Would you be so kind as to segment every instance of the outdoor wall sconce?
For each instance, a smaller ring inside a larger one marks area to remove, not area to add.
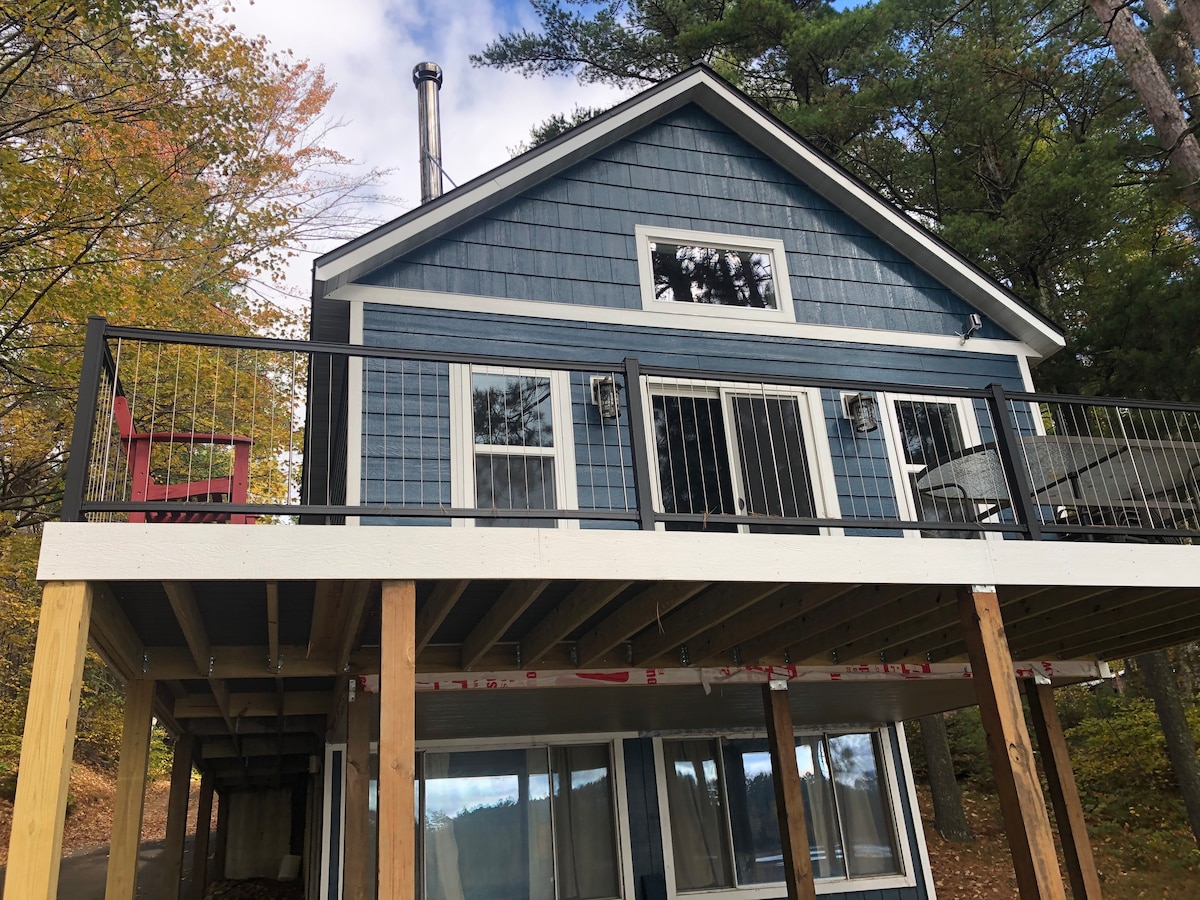
[[[879,427],[879,420],[876,400],[871,394],[842,394],[841,398],[843,406],[844,417],[851,422],[856,432],[863,433],[874,431]]]
[[[592,401],[597,408],[602,419],[615,419],[619,417],[620,397],[620,387],[616,382],[614,376],[592,376],[590,382]]]

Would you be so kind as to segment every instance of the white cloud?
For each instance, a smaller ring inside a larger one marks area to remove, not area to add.
[[[259,0],[236,8],[228,18],[244,34],[265,36],[272,47],[323,66],[330,81],[337,87],[327,113],[346,124],[329,138],[333,148],[367,167],[392,170],[379,193],[399,200],[399,206],[372,208],[371,215],[384,222],[419,203],[416,96],[410,73],[417,62],[435,61],[444,69],[441,109],[444,171],[460,185],[509,159],[508,149],[527,139],[530,127],[557,112],[567,112],[577,105],[604,107],[616,103],[623,96],[610,86],[580,85],[570,78],[526,79],[516,74],[471,67],[468,57],[506,29],[534,26],[528,7],[519,2],[520,10],[489,0],[388,2],[384,0],[345,0],[335,5],[317,0]],[[296,261],[288,283],[307,294],[311,256]],[[332,245],[309,248],[316,253],[330,250]]]

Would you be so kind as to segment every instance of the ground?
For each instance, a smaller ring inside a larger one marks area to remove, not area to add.
[[[922,787],[918,795],[939,900],[1015,900],[1016,886],[996,798],[970,791],[964,797],[968,818],[978,838],[973,844],[954,844],[944,841],[933,831],[928,792]],[[89,900],[103,897],[104,877],[115,780],[111,775],[77,765],[71,780],[72,807],[64,838],[64,865],[59,897],[74,900]],[[1200,863],[1171,859],[1146,860],[1137,850],[1146,837],[1117,831],[1092,835],[1106,900],[1193,900],[1197,895],[1196,883],[1200,883]],[[168,784],[159,780],[148,787],[143,832],[143,859],[150,859],[159,851],[165,828]],[[213,900],[299,900],[298,885],[259,884],[215,885],[208,896]],[[0,799],[0,864],[6,864],[11,818],[11,803]],[[194,830],[195,800],[193,796],[190,827]]]
[[[938,900],[1012,900],[1017,897],[1016,883],[998,804],[994,796],[970,792],[964,793],[964,806],[977,840],[969,845],[946,842],[934,832],[928,788],[920,787],[918,795]],[[1111,835],[1091,835],[1105,900],[1194,900],[1198,894],[1196,885],[1200,880],[1200,865],[1168,859],[1133,867],[1126,862],[1133,844],[1144,839],[1140,836],[1118,832]]]

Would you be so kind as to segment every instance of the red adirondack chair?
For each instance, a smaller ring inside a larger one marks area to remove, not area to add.
[[[173,522],[253,524],[257,517],[253,515],[212,512],[204,509],[204,502],[246,503],[249,477],[249,453],[252,442],[250,437],[225,434],[188,432],[135,432],[126,397],[118,395],[113,399],[113,413],[119,432],[121,446],[125,452],[131,480],[130,501],[194,501],[194,511],[129,512],[129,522]],[[232,446],[234,454],[233,475],[181,483],[159,484],[152,477],[150,467],[152,445],[174,444]]]

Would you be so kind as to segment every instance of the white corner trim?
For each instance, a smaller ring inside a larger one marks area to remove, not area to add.
[[[342,286],[330,294],[328,299],[454,312],[473,312],[585,323],[621,325],[645,329],[672,329],[724,334],[754,335],[957,352],[991,354],[1019,358],[1038,355],[1024,342],[1014,340],[972,339],[965,348],[958,336],[813,324],[738,316],[734,318],[698,314],[691,308],[695,304],[680,304],[689,315],[653,310],[630,309],[541,301],[532,301],[353,284]]]
[[[679,315],[758,321],[774,321],[795,322],[795,312],[786,261],[786,251],[783,240],[640,225],[635,225],[640,292],[643,310]],[[654,272],[650,244],[662,241],[688,246],[702,246],[725,250],[763,252],[769,253],[776,304],[775,309],[760,309],[692,303],[684,301],[665,301],[657,299],[654,288]]]
[[[1026,356],[1018,356],[1018,365],[1020,369],[1023,384],[1025,391],[1032,393],[1036,391],[1036,389],[1032,375],[1030,364],[1030,358]]]
[[[362,457],[363,370],[364,362],[363,357],[351,356],[349,360],[347,382],[346,489],[346,505],[355,506],[361,504]],[[350,304],[349,315],[349,342],[353,345],[363,345],[363,302],[355,301]],[[359,525],[358,517],[348,517],[347,525]]]

